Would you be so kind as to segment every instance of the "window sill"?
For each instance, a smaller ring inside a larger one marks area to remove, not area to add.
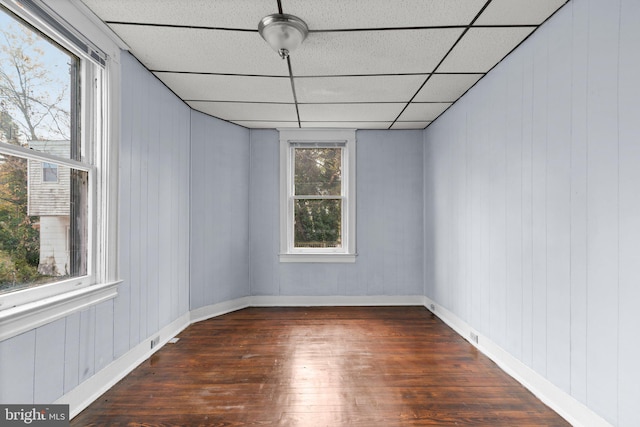
[[[280,254],[279,257],[280,262],[285,263],[355,263],[356,261],[357,254],[332,253],[320,254],[314,254],[300,253],[292,254],[286,253],[288,254]]]
[[[108,283],[89,286],[78,290],[64,293],[0,311],[0,342],[61,318],[91,306],[117,297],[117,288],[121,281]]]

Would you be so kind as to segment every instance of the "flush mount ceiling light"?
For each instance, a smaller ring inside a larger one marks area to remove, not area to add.
[[[265,41],[279,54],[282,59],[288,58],[289,54],[297,48],[304,40],[308,33],[308,28],[305,22],[296,16],[285,14],[272,14],[263,18],[259,24],[258,31]]]

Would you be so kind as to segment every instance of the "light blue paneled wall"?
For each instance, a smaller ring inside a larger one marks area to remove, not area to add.
[[[189,310],[189,142],[190,109],[170,92],[129,54],[122,52],[122,98],[119,179],[119,275],[125,281],[120,285],[118,297],[7,340],[0,342],[0,403],[47,403],[52,402],[98,372],[114,360]]]
[[[191,310],[205,306],[249,295],[250,291],[249,278],[249,169],[250,163],[249,130],[198,112],[192,111],[191,116],[191,155],[192,159],[191,186]]]
[[[357,259],[355,264],[326,264],[280,263],[278,257],[279,245],[279,136],[276,130],[251,130],[250,231],[251,295],[274,295],[315,296],[338,295],[422,295],[423,289],[422,154],[422,131],[357,131]]]
[[[639,85],[640,3],[634,0],[573,0],[424,132],[425,242],[425,293],[539,373],[616,426],[640,426],[640,366],[637,362],[640,345],[635,337],[640,320],[640,182],[640,128]]]
[[[130,55],[123,52],[122,63],[122,101],[120,167],[120,216],[119,220],[120,240],[120,277],[125,281],[119,288],[120,297],[114,301],[115,356],[119,356],[189,310],[189,255],[190,109]]]

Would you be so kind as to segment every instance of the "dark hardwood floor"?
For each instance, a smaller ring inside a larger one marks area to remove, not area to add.
[[[323,426],[510,426],[568,426],[565,421],[423,307],[324,307],[320,308],[249,308],[195,324],[181,333],[177,344],[168,344],[71,421],[72,426]]]

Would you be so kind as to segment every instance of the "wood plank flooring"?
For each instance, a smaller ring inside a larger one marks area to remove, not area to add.
[[[569,426],[565,421],[423,307],[323,307],[319,308],[249,308],[192,325],[180,334],[177,344],[168,344],[71,421],[71,426],[367,426],[537,426]]]

